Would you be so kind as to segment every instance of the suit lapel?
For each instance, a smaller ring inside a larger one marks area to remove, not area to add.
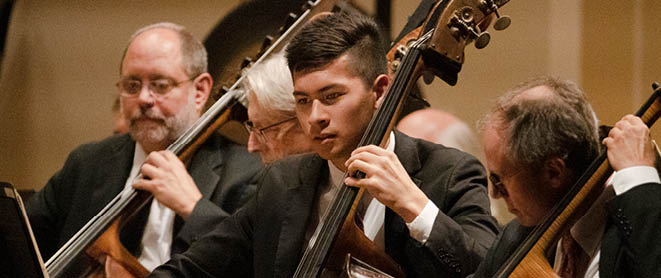
[[[133,164],[133,159],[135,148],[135,142],[127,135],[125,135],[114,142],[113,146],[109,148],[110,152],[106,154],[98,156],[102,168],[97,173],[97,177],[95,180],[99,182],[95,187],[94,196],[89,200],[94,200],[94,204],[102,204],[102,207],[112,200],[124,187]]]
[[[220,177],[216,170],[222,166],[224,162],[221,153],[216,149],[225,147],[222,144],[220,145],[214,143],[217,137],[211,137],[202,146],[193,157],[189,165],[188,170],[204,199],[211,199],[220,181]],[[176,214],[173,230],[173,239],[177,235],[184,223],[184,219],[177,215]]]
[[[274,272],[285,276],[289,273],[293,273],[297,266],[304,247],[307,243],[304,242],[305,235],[316,198],[316,192],[319,185],[327,181],[329,173],[326,160],[321,159],[318,155],[314,155],[302,160],[300,166],[293,169],[299,169],[299,178],[298,183],[288,185],[285,198],[287,206],[283,217],[274,267]]]
[[[209,145],[217,145],[215,144],[208,144],[211,142],[206,142],[193,157],[189,169],[191,175],[202,195],[207,199],[211,198],[211,195],[215,190],[220,180],[220,176],[214,171],[223,165],[224,161],[220,153],[217,149],[215,150]],[[222,148],[222,146],[217,146],[218,148]]]

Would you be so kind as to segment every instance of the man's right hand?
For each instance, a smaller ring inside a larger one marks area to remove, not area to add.
[[[632,115],[626,115],[619,121],[615,125],[610,131],[608,137],[603,140],[603,144],[609,149],[607,153],[609,162],[615,171],[618,171],[629,167],[638,166],[654,166],[655,158],[654,152],[649,133],[648,127],[644,124],[640,118]]]
[[[144,178],[138,179],[133,184],[134,188],[151,192],[158,201],[174,211],[185,220],[190,216],[196,204],[202,197],[202,195],[184,165],[175,154],[170,151],[160,151],[150,153],[141,168],[141,172]]]

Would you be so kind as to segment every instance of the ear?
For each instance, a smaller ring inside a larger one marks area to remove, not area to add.
[[[386,94],[390,85],[390,78],[385,74],[380,74],[375,80],[373,84],[372,91],[375,95],[376,96],[375,109],[378,109],[383,101]]]
[[[543,173],[548,181],[552,188],[559,190],[563,189],[567,186],[570,186],[571,176],[571,170],[566,167],[565,161],[558,157],[556,157],[547,160],[544,164],[544,169]]]
[[[213,84],[213,80],[209,73],[203,73],[197,77],[193,80],[195,88],[195,96],[194,100],[197,111],[201,113],[210,94],[211,89]]]

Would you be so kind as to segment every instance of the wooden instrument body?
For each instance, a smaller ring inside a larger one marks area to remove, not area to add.
[[[50,277],[105,277],[103,264],[107,255],[136,277],[146,277],[150,272],[141,265],[137,259],[131,255],[121,243],[119,239],[120,232],[129,219],[141,208],[152,200],[151,194],[130,188],[124,190],[119,194],[77,233],[55,254],[45,264]],[[201,145],[220,127],[232,119],[245,119],[246,115],[245,108],[238,102],[244,97],[243,93],[236,90],[242,81],[244,76],[240,76],[232,86],[203,114],[199,120],[167,148],[172,151],[184,162],[189,161]],[[305,11],[288,26],[284,27],[282,34],[270,47],[261,51],[254,63],[259,63],[272,53],[279,52],[300,28],[307,21],[315,15],[332,9],[337,0],[319,0],[308,2]]]
[[[526,239],[508,259],[494,277],[557,277],[545,255],[555,249],[558,241],[588,210],[601,194],[608,179],[613,171],[607,159],[607,155],[604,151],[591,165],[565,196],[554,208],[547,218],[534,229]],[[652,95],[636,114],[648,127],[652,126],[661,115],[661,91],[658,87]]]
[[[441,78],[451,85],[456,83],[457,75],[463,62],[463,48],[474,39],[469,33],[453,32],[455,25],[452,20],[458,13],[466,15],[469,27],[474,28],[483,23],[494,10],[486,7],[484,1],[460,0],[458,1],[440,1],[436,3],[424,24],[406,36],[387,53],[388,63],[388,73],[395,77],[381,105],[375,114],[358,146],[363,146],[372,144],[384,147],[402,109],[403,104],[419,77],[426,73],[430,73]],[[349,255],[394,277],[406,277],[403,269],[389,256],[382,249],[375,246],[374,242],[365,237],[364,233],[355,223],[355,209],[363,194],[363,189],[350,188],[343,184],[335,199],[322,219],[300,263],[294,277],[319,277],[323,267],[336,270],[349,263],[342,263]],[[496,1],[499,7],[509,1]],[[351,173],[355,178],[363,173]]]

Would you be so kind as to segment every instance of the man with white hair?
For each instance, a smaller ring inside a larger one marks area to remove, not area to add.
[[[199,119],[212,86],[212,79],[207,70],[207,55],[203,45],[181,26],[171,23],[159,23],[144,27],[135,33],[124,51],[117,84],[122,112],[129,125],[129,135],[116,135],[100,141],[82,145],[71,153],[62,169],[53,176],[45,187],[31,199],[27,206],[36,237],[44,257],[48,258],[123,189],[132,186],[152,192],[155,200],[137,215],[120,233],[123,244],[139,258],[140,262],[149,270],[168,260],[171,254],[185,251],[192,242],[241,206],[254,189],[249,186],[250,180],[261,167],[257,157],[248,153],[241,147],[218,135],[213,135],[199,149],[185,167],[174,169],[168,166],[171,161],[184,165],[172,152],[163,151]],[[172,182],[179,176],[186,176],[186,183]],[[143,175],[142,179],[132,180],[140,171]]]
[[[265,164],[286,156],[311,151],[311,142],[305,135],[296,117],[295,110],[295,100],[293,94],[293,83],[284,55],[279,53],[248,69],[245,74],[245,78],[242,85],[248,94],[248,114],[249,120],[243,123],[250,134],[248,142],[248,151],[258,153]]]

